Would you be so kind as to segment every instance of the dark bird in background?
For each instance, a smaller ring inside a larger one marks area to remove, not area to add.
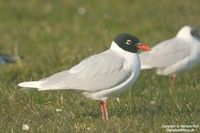
[[[16,62],[21,60],[22,58],[22,57],[15,55],[17,56],[8,55],[4,54],[0,54],[0,64],[9,64],[16,63]]]

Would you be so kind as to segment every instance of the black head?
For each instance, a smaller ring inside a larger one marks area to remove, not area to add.
[[[199,40],[200,40],[200,34],[198,30],[196,30],[198,29],[194,27],[190,27],[191,29],[191,35],[195,38]]]
[[[114,40],[115,43],[121,48],[126,51],[133,53],[137,53],[137,50],[140,49],[146,50],[150,50],[150,48],[146,45],[141,44],[139,40],[139,39],[132,35],[125,33],[121,33],[123,34],[118,35]]]

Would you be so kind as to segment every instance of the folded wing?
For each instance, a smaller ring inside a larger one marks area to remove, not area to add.
[[[192,46],[190,43],[177,38],[173,38],[175,39],[172,39],[162,42],[154,47],[152,49],[150,52],[144,52],[140,54],[139,54],[141,61],[141,67],[142,69],[159,68],[164,68],[172,65],[178,62],[180,62],[185,58],[190,55],[191,50],[191,46]]]
[[[89,57],[84,60],[77,65],[73,67],[69,70],[60,72],[53,75],[41,81],[38,82],[40,82],[39,87],[37,86],[38,90],[54,90],[69,89],[77,91],[84,91],[93,92],[111,88],[121,84],[122,83],[128,79],[131,75],[131,74],[130,70],[125,67],[126,65],[125,61],[123,57],[117,55],[114,51],[109,50],[100,54]],[[26,86],[22,86],[23,82],[21,85],[22,87],[26,87]],[[35,85],[36,87],[35,82],[33,88]]]

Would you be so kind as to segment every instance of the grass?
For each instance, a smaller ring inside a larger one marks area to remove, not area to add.
[[[184,0],[178,1],[167,0],[131,1],[127,0],[123,1],[84,1],[62,0],[58,1],[48,0],[21,0],[17,1],[11,0],[2,0],[0,7],[0,53],[15,54],[14,49],[18,48],[18,53],[25,58],[20,63],[13,65],[4,65],[0,66],[0,130],[3,132],[24,132],[21,125],[26,124],[30,127],[29,132],[146,132],[166,132],[165,125],[194,125],[198,126],[200,123],[200,104],[199,100],[200,88],[199,70],[200,66],[195,67],[192,71],[178,76],[174,89],[170,89],[170,82],[169,77],[156,76],[153,71],[142,71],[139,78],[129,91],[125,92],[121,95],[109,98],[108,105],[110,118],[109,122],[105,123],[101,121],[98,101],[93,101],[77,94],[66,91],[53,91],[39,92],[35,91],[21,92],[17,86],[19,82],[30,80],[39,80],[57,72],[67,69],[76,64],[84,58],[108,49],[113,38],[118,34],[124,32],[130,33],[139,37],[141,41],[152,46],[165,39],[172,38],[183,25],[191,25],[200,28],[199,14],[200,10],[199,6],[200,2],[195,0]],[[78,14],[78,9],[82,7],[86,9],[86,13],[83,15]],[[200,128],[195,127],[195,131],[199,132]],[[55,111],[60,108],[62,111]]]

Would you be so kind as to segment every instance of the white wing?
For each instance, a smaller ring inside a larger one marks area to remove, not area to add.
[[[177,38],[173,38],[173,39],[168,40],[160,43],[154,47],[152,49],[150,52],[143,52],[139,54],[141,61],[141,63],[142,69],[155,68],[164,68],[174,64],[175,63],[180,62],[185,58],[190,55],[191,51],[191,49],[192,45],[190,43],[183,40]]]
[[[110,50],[108,50],[104,52],[100,54],[89,57],[84,60],[77,65],[73,67],[69,70],[57,73],[43,80],[41,84],[40,82],[39,85],[38,90],[40,90],[69,89],[81,91],[95,92],[96,91],[107,89],[114,87],[122,83],[128,79],[131,75],[131,71],[124,68],[125,59],[122,57],[117,55],[114,51]],[[24,86],[22,82],[20,86],[25,87],[27,86]]]

